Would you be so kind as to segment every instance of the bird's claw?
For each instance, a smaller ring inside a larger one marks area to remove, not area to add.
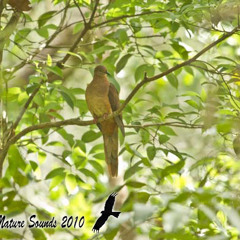
[[[108,116],[108,113],[104,113],[102,116],[103,119],[106,120]],[[98,121],[98,117],[94,116],[93,122],[96,124]]]
[[[108,116],[108,113],[104,113],[102,117],[103,117],[103,118],[105,121]]]
[[[98,118],[96,117],[94,117],[93,122],[96,124],[98,122]]]

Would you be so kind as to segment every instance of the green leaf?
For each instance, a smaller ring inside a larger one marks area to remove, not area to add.
[[[15,42],[19,43],[24,40],[25,40],[28,35],[31,31],[31,29],[29,28],[25,28],[20,30],[16,33],[14,40]]]
[[[44,107],[45,104],[44,99],[41,93],[39,91],[34,98],[33,100],[38,106],[43,107]]]
[[[56,131],[68,142],[68,143],[71,148],[75,143],[73,134],[69,133],[64,129],[63,128]]]
[[[170,138],[166,135],[159,134],[159,143],[162,144],[166,143]]]
[[[53,177],[50,184],[49,189],[51,190],[57,186],[64,180],[65,176],[64,174],[64,176],[58,175],[54,177]]]
[[[26,163],[23,158],[18,149],[15,145],[11,145],[10,149],[9,147],[8,155],[9,169],[12,175],[14,176],[15,172],[16,174],[17,169],[25,170],[26,164]]]
[[[171,45],[176,52],[185,60],[189,59],[188,58],[188,53],[185,48],[181,45],[175,40],[171,41],[173,42]]]
[[[173,73],[169,74],[166,76],[172,86],[177,89],[178,87],[178,81],[177,77],[173,74],[171,74]]]
[[[12,201],[8,204],[7,208],[8,207],[6,211],[4,211],[4,214],[11,216],[11,215],[13,216],[23,213],[28,205],[27,203],[19,200],[20,201]]]
[[[58,141],[52,141],[50,142],[49,142],[45,145],[48,146],[59,146],[63,147],[64,145],[62,142]]]
[[[162,178],[163,179],[165,177],[170,175],[171,174],[176,173],[174,174],[179,173],[179,171],[183,168],[185,164],[185,160],[181,160],[179,161],[175,164],[170,165],[163,169],[152,169],[152,171],[158,178]]]
[[[53,170],[48,173],[45,179],[47,180],[55,177],[56,176],[65,176],[65,169],[61,167],[60,167],[58,168],[57,168]]]
[[[218,124],[217,125],[217,131],[220,133],[226,133],[224,134],[231,132],[231,131],[233,124],[231,121],[226,121],[222,122]]]
[[[133,166],[126,170],[125,174],[124,175],[124,180],[126,180],[142,169],[143,167],[138,166],[141,164],[141,161],[138,162],[133,165]]]
[[[86,168],[82,168],[78,170],[83,173],[85,176],[90,177],[96,182],[98,181],[98,180],[95,174],[87,169]]]
[[[40,28],[45,25],[45,24],[48,20],[52,18],[57,11],[50,11],[48,12],[47,12],[41,15],[38,19],[38,27]]]
[[[44,231],[40,229],[36,228],[32,228],[30,229],[33,235],[34,239],[45,240],[47,240],[47,236],[46,238]]]
[[[63,98],[69,106],[73,109],[74,109],[74,103],[72,99],[69,94],[63,91],[59,91]]]
[[[90,160],[88,161],[99,173],[104,174],[104,170],[101,164],[96,161]]]
[[[52,67],[49,66],[48,65],[47,70],[55,74],[56,75],[61,77],[62,79],[63,77],[62,69],[57,66],[50,66]]]
[[[223,60],[221,59],[226,60],[232,62],[237,65],[238,63],[233,59],[229,58],[225,56],[219,56],[214,58],[217,59]]]
[[[30,164],[34,172],[38,167],[38,164],[35,162],[30,160]]]
[[[145,145],[145,144],[149,143],[150,137],[150,136],[149,132],[144,129],[141,129],[140,132],[141,139],[143,144]]]
[[[152,65],[144,64],[142,65],[140,65],[135,71],[135,81],[138,82],[139,80],[143,80],[144,76],[145,72],[146,73],[148,77],[152,77],[154,74],[155,70],[153,66]]]
[[[128,181],[126,184],[127,186],[135,188],[141,188],[147,184],[141,182],[135,181]]]
[[[65,182],[67,190],[69,194],[72,194],[77,186],[77,182],[76,177],[72,174],[67,174],[65,178]]]
[[[83,23],[82,22],[80,23],[75,24],[73,30],[73,34],[75,34],[79,32],[80,32],[80,31],[83,27]]]
[[[49,37],[48,27],[47,29],[47,27],[43,27],[41,28],[36,30],[36,31],[39,35],[40,36],[46,39],[50,38]]]
[[[147,192],[137,192],[136,198],[137,202],[144,203],[144,204],[147,203],[148,200],[150,196]]]
[[[34,91],[35,89],[39,87],[39,84],[37,83],[31,83],[27,85],[26,91],[28,94],[28,95]]]
[[[159,130],[167,135],[176,136],[177,136],[177,135],[172,128],[171,128],[167,126],[160,126]]]
[[[101,136],[101,132],[99,132],[97,133],[92,130],[90,130],[83,134],[82,139],[82,141],[86,143],[91,142],[97,139]]]
[[[156,154],[156,148],[153,146],[149,146],[147,149],[147,154],[149,159],[152,160],[153,160]]]
[[[185,102],[189,105],[198,110],[200,109],[200,107],[196,101],[189,99],[191,100],[186,100]]]
[[[114,228],[116,229],[111,229],[111,231],[108,231],[103,234],[104,238],[107,240],[114,240],[114,239],[118,232],[118,228]]]
[[[132,55],[133,54],[127,54],[125,55],[117,62],[116,67],[116,73],[119,73],[126,65],[129,59]]]
[[[14,232],[6,229],[0,229],[0,234],[1,238],[10,239],[24,239],[24,237],[20,234]]]
[[[47,58],[47,66],[51,67],[52,65],[52,59],[50,55],[48,53]]]
[[[149,167],[153,166],[152,165],[148,158],[144,157],[140,158],[142,159],[142,162],[145,166]]]
[[[114,34],[114,38],[116,38],[117,42],[121,45],[125,45],[126,43],[127,41],[128,43],[129,37],[128,39],[127,31],[124,29],[118,29],[116,33]]]
[[[18,170],[16,171],[15,172],[13,176],[14,182],[16,183],[21,187],[26,186],[28,183],[29,182],[27,177],[21,172]]]

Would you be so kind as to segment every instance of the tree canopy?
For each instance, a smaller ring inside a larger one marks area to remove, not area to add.
[[[240,174],[240,94],[239,90],[240,74],[240,8],[238,0],[127,0],[94,0],[0,0],[0,197],[0,213],[8,218],[27,220],[34,214],[38,220],[50,220],[54,218],[58,223],[55,228],[32,228],[0,229],[0,239],[122,239],[219,240],[223,239],[238,240],[240,233],[240,211],[239,204]],[[124,139],[120,133],[119,178],[108,178],[101,134],[88,110],[85,99],[85,89],[92,79],[93,70],[97,64],[105,65],[111,75],[109,79],[120,92],[121,107],[107,118],[122,114],[126,135]],[[99,234],[92,233],[92,228],[106,199],[113,192],[118,192],[115,206],[121,213],[118,219],[111,218]]]

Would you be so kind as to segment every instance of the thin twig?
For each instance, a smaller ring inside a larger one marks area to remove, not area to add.
[[[82,11],[80,7],[76,1],[77,0],[74,0],[74,3],[77,7],[82,17],[84,24],[85,26],[86,24],[86,20]]]
[[[147,15],[151,14],[160,13],[171,12],[174,10],[160,10],[158,11],[148,11],[136,14],[129,14],[128,16],[128,14],[113,18],[100,23],[94,25],[93,27],[96,28],[94,27],[99,27],[108,23],[113,22],[118,22],[120,20],[127,18],[132,18],[134,17]]]
[[[128,103],[138,91],[141,87],[147,83],[154,81],[175,71],[194,62],[195,61],[202,55],[210,49],[217,45],[219,43],[223,41],[234,34],[238,31],[239,31],[239,27],[235,27],[231,32],[228,32],[224,34],[218,39],[204,48],[191,58],[179,64],[178,64],[171,68],[163,72],[152,77],[144,77],[144,78],[141,82],[137,84],[130,94],[128,96],[124,102],[116,112],[116,114],[120,113],[125,108]]]
[[[64,23],[66,19],[67,13],[67,11],[69,7],[69,0],[66,6],[63,10],[64,10],[63,15],[59,24],[59,26],[56,30],[51,36],[45,43],[45,47],[43,49],[39,48],[25,60],[24,60],[20,63],[14,67],[13,66],[14,72],[15,72],[22,68],[27,62],[28,64],[28,59],[32,59],[38,55],[44,50],[48,47],[48,46],[58,35],[62,30]],[[23,51],[24,52],[27,50]]]

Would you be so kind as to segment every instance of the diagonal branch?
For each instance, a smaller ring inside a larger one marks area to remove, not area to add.
[[[141,87],[147,83],[151,82],[168,75],[169,74],[185,66],[189,65],[195,61],[202,55],[215,46],[226,39],[239,31],[239,26],[238,26],[231,31],[224,34],[218,39],[210,44],[204,48],[191,58],[181,63],[176,65],[169,69],[163,72],[152,77],[149,77],[145,76],[143,80],[139,83],[136,86],[133,90],[128,96],[124,102],[116,112],[119,113],[125,108],[128,103],[138,91]]]
[[[33,99],[36,95],[40,89],[40,88],[43,83],[43,80],[38,87],[34,89],[34,90],[31,95],[28,99],[24,106],[20,112],[16,120],[13,124],[11,128],[10,127],[9,132],[14,132],[14,131],[18,125],[22,118],[24,114],[28,108],[31,103]],[[69,50],[69,52],[73,52],[80,42],[84,36],[92,27],[91,25],[95,15],[99,2],[99,0],[96,0],[96,2],[89,21],[87,23],[79,36],[72,46]],[[11,144],[11,141],[9,140],[4,147],[0,152],[0,172],[4,160],[8,150]],[[64,65],[71,55],[72,54],[67,53],[64,58],[60,61],[57,62],[56,66],[58,66],[61,70],[64,66]],[[54,74],[50,72],[47,76],[48,76],[48,79],[50,82]]]
[[[91,24],[93,20],[99,1],[100,0],[97,0],[93,11],[89,21],[84,27],[84,28],[81,33],[72,46],[69,50],[69,52],[73,52],[75,50],[79,43],[87,32],[91,29]],[[40,87],[43,82],[41,82],[39,87],[38,87],[33,91],[31,95],[28,99],[23,108],[19,114],[11,129],[13,130],[17,127],[23,116],[26,111],[31,103],[33,99],[40,89]],[[56,65],[60,68],[62,69],[67,61],[71,55],[70,53],[67,53],[64,58],[60,61],[58,61]],[[53,77],[53,73],[50,72],[48,75],[48,79],[51,83],[51,78]]]
[[[202,55],[210,49],[226,39],[239,31],[239,25],[230,32],[224,34],[217,40],[210,44],[204,48],[198,53],[191,58],[179,64],[178,64],[162,73],[156,75],[152,77],[147,77],[146,73],[142,81],[138,84],[136,86],[126,99],[119,109],[111,114],[105,119],[101,118],[97,121],[99,122],[116,116],[120,114],[129,102],[138,91],[141,87],[147,83],[154,81],[175,71],[187,65],[189,65],[198,59]],[[4,159],[10,145],[16,142],[16,141],[27,133],[35,130],[43,128],[58,127],[66,125],[77,125],[84,126],[89,125],[94,123],[94,121],[81,121],[77,119],[71,119],[69,120],[61,121],[54,123],[44,123],[45,125],[40,124],[35,126],[29,127],[25,129],[15,136],[10,139],[7,143],[3,150],[0,154],[0,163],[2,163]],[[97,0],[93,11],[89,21],[85,27],[75,43],[69,51],[73,51],[86,32],[91,29],[91,22],[94,18],[94,15],[96,12],[99,1]],[[30,104],[33,98],[41,87],[38,87],[29,98],[19,116],[13,126],[16,128],[24,113]],[[58,62],[58,66],[61,68],[63,67],[63,63],[71,56],[68,53],[61,62]],[[94,25],[95,28],[98,25]]]
[[[53,42],[53,41],[64,28],[63,26],[67,16],[67,12],[70,6],[69,2],[71,1],[69,0],[68,1],[64,9],[60,11],[63,11],[63,17],[61,19],[59,25],[58,23],[58,28],[56,30],[51,36],[45,43],[45,47],[43,49],[39,48],[32,54],[26,59],[22,60],[23,61],[13,67],[14,71],[15,72],[19,70],[30,60],[27,59],[34,59],[36,56],[41,54],[45,49],[49,47],[50,43]],[[15,41],[14,44],[16,44]]]
[[[90,26],[94,18],[97,8],[99,4],[99,1],[101,0],[96,0],[96,2],[93,10],[88,23]]]

